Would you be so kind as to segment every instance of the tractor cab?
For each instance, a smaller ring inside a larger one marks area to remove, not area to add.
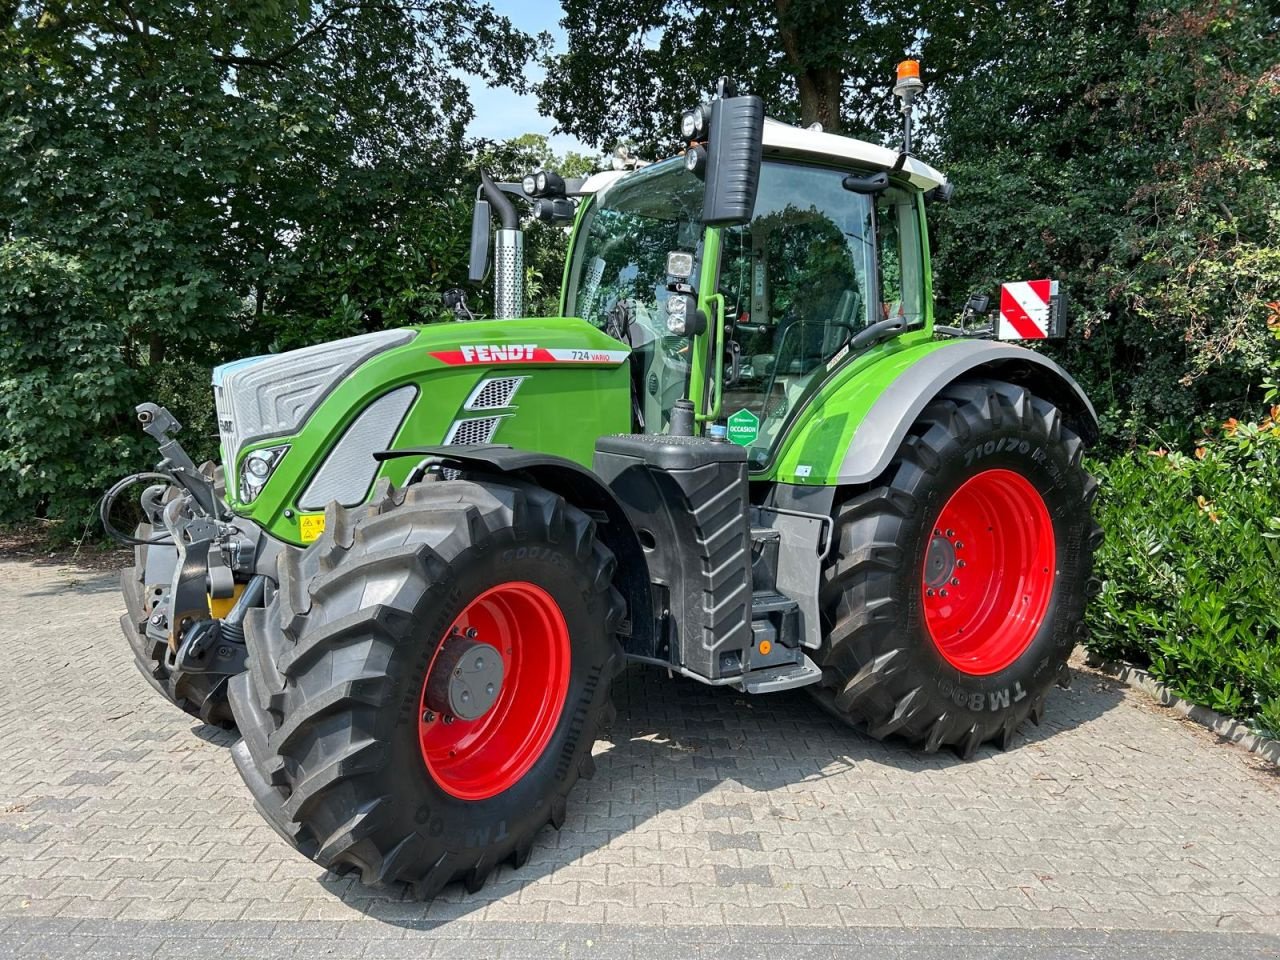
[[[764,468],[794,415],[842,360],[851,357],[854,340],[874,325],[896,334],[927,330],[931,322],[923,191],[946,183],[941,175],[914,160],[907,177],[874,193],[849,189],[862,183],[878,164],[893,165],[894,154],[856,141],[765,121],[758,191],[750,218],[740,223],[713,229],[701,221],[706,184],[678,157],[608,182],[586,199],[567,267],[562,313],[582,318],[630,345],[633,351],[636,431],[667,434],[677,400],[689,398],[703,423],[735,415],[755,429],[728,429],[728,439],[748,447],[752,469]],[[683,308],[680,291],[705,291],[706,328],[672,332],[668,306]]]
[[[773,479],[786,436],[815,422],[813,401],[843,369],[875,346],[885,351],[931,339],[933,322],[925,199],[950,194],[950,185],[941,173],[912,156],[856,140],[768,120],[756,97],[722,97],[688,112],[681,123],[688,146],[682,155],[626,173],[609,172],[572,183],[541,171],[505,188],[508,194],[534,201],[536,216],[574,223],[561,300],[561,315],[580,318],[630,348],[632,429],[637,433],[722,436],[746,449],[752,479]],[[486,273],[489,208],[507,202],[496,184],[478,199],[473,277]],[[504,277],[520,277],[519,271],[494,270],[495,302],[518,316],[521,293],[505,289]],[[496,262],[520,246],[514,218],[507,212],[497,236]]]

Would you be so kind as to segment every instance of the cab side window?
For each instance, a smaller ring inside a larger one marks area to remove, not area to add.
[[[911,323],[923,322],[923,282],[920,250],[921,242],[918,217],[913,194],[893,186],[876,198],[876,240],[879,254],[880,290],[877,319],[900,317]]]

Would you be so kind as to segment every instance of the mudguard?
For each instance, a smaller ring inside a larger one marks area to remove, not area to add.
[[[965,376],[990,376],[1023,385],[1058,406],[1088,444],[1097,440],[1098,426],[1095,410],[1079,384],[1055,362],[1037,352],[1009,344],[980,340],[962,340],[924,355],[894,379],[873,404],[856,429],[836,473],[835,482],[846,485],[871,482],[883,472],[919,414],[949,384]]]
[[[532,482],[563,497],[596,520],[599,540],[612,551],[617,561],[614,584],[626,600],[628,615],[620,630],[623,647],[629,656],[653,657],[657,646],[647,561],[636,534],[621,505],[601,478],[575,461],[563,457],[499,445],[475,445],[421,446],[387,451],[374,455],[379,461],[408,457],[474,472],[504,475]]]
[[[878,346],[839,366],[789,428],[770,467],[752,478],[805,487],[827,487],[871,482],[883,472],[920,412],[950,383],[965,377],[993,377],[1020,384],[1059,407],[1068,423],[1088,444],[1097,440],[1097,414],[1078,384],[1050,358],[1024,347],[987,340],[959,339],[937,340],[927,336],[909,335]]]

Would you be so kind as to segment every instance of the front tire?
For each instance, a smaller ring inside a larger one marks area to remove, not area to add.
[[[1083,444],[1056,407],[1022,387],[995,379],[954,383],[922,413],[880,481],[851,492],[837,507],[838,554],[825,573],[823,600],[827,630],[820,653],[825,679],[813,692],[828,709],[879,739],[895,733],[932,752],[947,744],[966,757],[993,738],[1006,748],[1027,716],[1038,723],[1051,687],[1068,679],[1066,660],[1084,632],[1083,613],[1091,585],[1092,554],[1102,535],[1089,513],[1097,485],[1081,467]]]
[[[533,485],[503,481],[427,481],[396,493],[384,485],[370,505],[350,511],[331,506],[323,536],[307,550],[289,552],[280,560],[280,587],[270,607],[248,615],[249,669],[232,681],[231,702],[244,739],[232,751],[239,769],[271,824],[305,855],[338,872],[358,870],[364,883],[379,886],[409,883],[418,897],[427,898],[454,879],[475,890],[504,859],[521,865],[542,825],[561,826],[571,786],[594,769],[590,751],[609,709],[610,684],[623,659],[614,631],[623,605],[612,585],[614,558],[595,538],[593,521],[556,495]]]
[[[189,715],[207,724],[227,729],[235,726],[227,695],[227,679],[225,675],[180,671],[175,668],[173,652],[166,643],[157,640],[148,635],[146,622],[155,610],[164,609],[169,583],[147,584],[148,552],[159,551],[166,557],[164,568],[168,573],[178,562],[176,549],[169,543],[139,543],[134,546],[134,566],[121,569],[121,587],[128,609],[121,621],[121,626],[134,654],[136,666],[152,686],[168,701]],[[135,528],[134,538],[145,541],[150,540],[164,527],[144,521]]]

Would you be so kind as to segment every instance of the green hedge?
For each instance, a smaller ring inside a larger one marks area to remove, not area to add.
[[[1103,656],[1142,664],[1184,698],[1252,723],[1261,732],[1280,735],[1280,407],[1273,406],[1269,417],[1256,424],[1228,421],[1186,454],[1160,449],[1136,452],[1091,465],[1101,484],[1095,515],[1107,534],[1096,561],[1104,589],[1090,608],[1090,649]]]

